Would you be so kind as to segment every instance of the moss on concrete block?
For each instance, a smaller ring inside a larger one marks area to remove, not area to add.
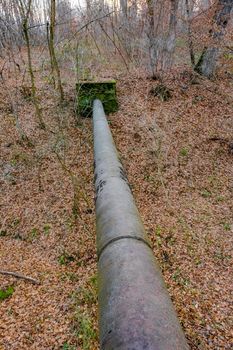
[[[94,99],[99,99],[103,103],[104,109],[106,114],[112,113],[117,111],[118,105],[116,95],[116,80],[107,81],[95,82],[84,81],[77,83],[76,87],[77,95],[77,104],[76,109],[78,115],[88,117],[92,115],[92,108]]]

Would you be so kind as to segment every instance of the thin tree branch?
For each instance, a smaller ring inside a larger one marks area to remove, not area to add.
[[[41,282],[33,278],[26,276],[23,275],[16,272],[8,271],[0,270],[0,274],[5,275],[7,275],[15,277],[21,279],[23,279],[30,282],[34,284],[38,284],[39,285],[40,283]]]
[[[92,23],[98,20],[100,20],[110,15],[115,12],[114,10],[106,14],[101,17],[96,18],[89,21],[84,25],[77,30],[76,33],[80,32],[83,29]],[[39,24],[27,27],[29,28],[27,29],[31,29],[39,27],[45,26],[47,25],[47,21],[46,23]],[[63,22],[55,23],[55,26],[57,26],[70,23],[70,21],[65,21],[67,22]]]
[[[120,55],[126,67],[127,71],[129,71],[129,68],[125,58],[124,57],[119,47],[116,45],[111,37],[104,28],[101,22],[99,22],[99,24],[102,30],[106,36],[113,44],[116,49]]]

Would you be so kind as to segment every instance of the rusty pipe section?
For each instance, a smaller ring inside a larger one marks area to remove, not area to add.
[[[100,348],[103,350],[187,350],[188,346],[169,297],[159,268],[155,260],[138,211],[135,204],[126,176],[119,158],[105,115],[102,104],[99,100],[95,100],[93,108],[94,142],[96,204],[97,243],[98,263]]]

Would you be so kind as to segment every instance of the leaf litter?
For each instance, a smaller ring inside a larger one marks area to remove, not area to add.
[[[232,349],[232,239],[233,221],[232,198],[233,184],[232,180],[233,158],[228,145],[233,141],[232,82],[225,77],[214,82],[199,79],[198,84],[189,84],[188,76],[178,71],[164,79],[166,83],[172,90],[172,98],[164,102],[150,93],[157,83],[140,74],[118,75],[118,96],[120,104],[119,111],[109,117],[111,129],[129,179],[140,212],[173,302],[191,349]],[[98,349],[97,323],[95,224],[93,176],[93,152],[91,119],[74,120],[74,93],[72,84],[66,86],[66,95],[71,97],[66,106],[59,107],[51,87],[42,88],[42,82],[39,88],[40,100],[43,107],[47,130],[40,130],[35,123],[33,105],[21,97],[18,102],[20,123],[33,144],[32,148],[19,140],[11,108],[1,108],[0,142],[1,152],[0,168],[1,204],[0,269],[18,272],[40,281],[41,285],[34,285],[10,276],[0,276],[0,290],[13,290],[10,296],[0,302],[0,349],[92,349]],[[0,88],[1,100],[6,100],[4,89]],[[66,169],[60,165],[56,153],[64,162]],[[225,142],[214,141],[213,138],[224,138]],[[76,198],[76,216],[74,216],[74,198]]]

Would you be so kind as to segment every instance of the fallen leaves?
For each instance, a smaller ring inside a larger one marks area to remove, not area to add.
[[[186,82],[185,95],[180,86],[178,71],[177,80],[168,76],[166,83],[173,91],[173,97],[169,101],[163,102],[148,93],[156,82],[134,76],[125,76],[118,81],[119,111],[109,118],[112,132],[124,163],[133,192],[180,320],[192,349],[230,349],[232,333],[230,321],[231,312],[232,270],[232,167],[233,159],[224,143],[207,141],[215,134],[228,140],[232,139],[232,107],[227,101],[233,96],[228,79],[211,82],[201,80],[197,85]],[[32,285],[9,276],[0,276],[1,290],[14,285],[13,294],[1,302],[0,317],[1,338],[0,345],[4,350],[33,349],[98,349],[97,332],[96,269],[92,139],[92,121],[84,118],[77,127],[73,113],[73,101],[62,109],[57,105],[50,87],[40,91],[48,131],[37,129],[31,104],[23,98],[18,102],[21,123],[33,143],[33,147],[18,142],[18,136],[9,110],[2,107],[1,112],[4,116],[1,126],[1,207],[2,217],[0,233],[0,269],[16,271],[40,280],[40,286]],[[77,202],[79,216],[75,219],[72,213],[74,193],[74,187],[67,171],[63,171],[54,153],[54,147],[65,162],[67,169],[78,177],[79,185],[86,198],[79,196]],[[71,80],[71,87],[67,94],[72,95],[74,85]],[[218,92],[214,87],[217,83]]]

